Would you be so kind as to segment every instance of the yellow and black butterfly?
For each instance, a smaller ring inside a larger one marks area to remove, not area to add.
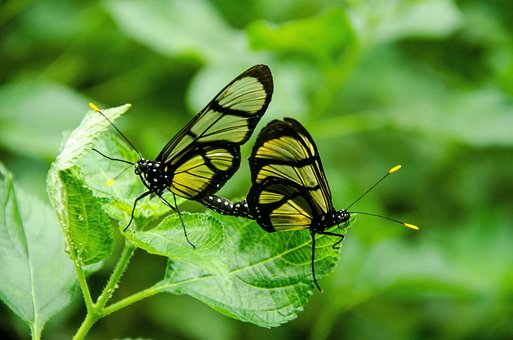
[[[127,162],[135,166],[135,172],[148,190],[135,199],[128,228],[134,217],[134,212],[138,201],[149,194],[155,194],[168,206],[179,213],[176,207],[176,197],[174,207],[161,196],[167,190],[184,198],[201,201],[206,195],[216,193],[236,171],[240,165],[240,146],[249,139],[254,129],[270,103],[273,92],[273,78],[267,65],[256,65],[245,71],[234,79],[214,97],[211,102],[171,139],[154,160],[141,159],[135,163]],[[91,105],[94,110],[101,112],[95,106]],[[182,221],[186,238],[185,226]]]
[[[332,247],[337,248],[345,236],[326,230],[332,227],[349,221],[350,215],[347,209],[339,210],[334,208],[331,194],[316,145],[307,130],[296,120],[289,118],[282,120],[273,120],[260,132],[249,159],[251,174],[252,185],[245,201],[241,201],[233,203],[215,195],[209,195],[203,204],[212,209],[224,214],[238,216],[255,219],[261,228],[270,232],[310,229],[312,243],[311,266],[313,280],[318,289],[321,290],[315,275],[315,238],[316,234],[339,237]],[[366,193],[370,190],[388,175],[398,170],[401,166],[397,166],[392,169],[373,186]],[[419,229],[415,226],[384,217],[388,219],[414,229]]]

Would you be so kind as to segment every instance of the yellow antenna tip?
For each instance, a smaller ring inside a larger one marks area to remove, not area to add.
[[[106,186],[107,184],[107,188],[108,187],[112,186],[115,182],[117,180],[113,179],[109,179],[111,180],[108,180]]]
[[[395,172],[399,170],[399,168],[400,170],[402,166],[401,165],[397,165],[395,166],[388,171],[388,174],[394,173]]]
[[[407,223],[403,223],[403,225],[414,230],[418,230],[417,231],[421,229],[417,226],[412,224]]]
[[[93,110],[97,112],[101,111],[94,103],[90,102],[89,103],[89,107]]]

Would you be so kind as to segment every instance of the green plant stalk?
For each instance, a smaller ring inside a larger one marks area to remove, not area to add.
[[[88,312],[94,308],[94,307],[91,295],[83,269],[81,264],[77,257],[75,250],[69,238],[69,233],[63,232],[65,236],[67,247],[68,247],[70,256],[74,265],[77,276],[77,280],[81,289],[86,307],[86,309]],[[61,226],[63,223],[61,220]]]
[[[106,285],[98,298],[96,303],[87,308],[87,314],[85,318],[73,339],[77,340],[80,339],[84,339],[89,331],[96,322],[111,313],[106,313],[105,304],[109,301],[118,285],[118,283],[125,271],[136,249],[136,247],[132,243],[127,241],[123,249],[119,260]],[[83,269],[79,266],[76,273],[81,272],[83,276]],[[86,283],[85,282],[87,292],[90,293]],[[139,293],[133,294],[138,295]]]
[[[75,340],[80,339],[84,339],[87,334],[92,326],[98,321],[98,318],[93,315],[93,314],[88,312],[85,318],[76,334],[74,335],[73,339]]]
[[[97,300],[95,307],[98,311],[99,310],[103,309],[105,305],[109,300],[112,296],[118,285],[118,283],[125,271],[128,264],[134,253],[136,249],[135,245],[128,241],[126,241],[119,260],[106,285]]]
[[[177,283],[169,283],[163,280],[146,289],[134,294],[111,305],[107,307],[103,310],[103,316],[106,316],[129,305],[160,293],[163,293],[169,290],[173,286]],[[192,281],[197,279],[190,279],[192,280],[182,281],[181,284]]]
[[[103,310],[103,315],[101,316],[106,316],[114,312],[124,308],[134,303],[163,292],[165,291],[166,286],[170,286],[169,285],[161,281],[150,287],[132,295],[126,298],[108,306]]]
[[[76,261],[76,257],[72,256],[73,261],[77,275],[77,279],[81,288],[83,295],[86,307],[86,309],[88,312],[94,308],[94,306],[91,295],[84,272],[81,265]]]
[[[79,283],[84,299],[86,307],[87,313],[86,317],[79,330],[77,333],[77,335],[85,324],[90,325],[82,336],[77,339],[82,339],[87,333],[87,332],[96,320],[92,320],[94,309],[95,309],[85,275],[84,271],[83,271],[82,267],[77,260],[74,250],[70,246],[70,254],[74,264],[77,275],[77,279]],[[70,244],[68,239],[68,245]]]
[[[39,340],[41,337],[41,332],[42,330],[37,326],[37,322],[33,322],[35,323],[30,324],[31,334],[31,338],[34,340]]]

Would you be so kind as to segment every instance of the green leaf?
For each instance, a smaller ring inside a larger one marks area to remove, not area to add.
[[[77,163],[83,174],[84,181],[97,197],[106,198],[111,201],[117,199],[126,202],[133,202],[134,198],[143,193],[145,189],[140,180],[134,173],[133,166],[122,162],[113,161],[93,151],[84,155]],[[95,149],[110,157],[124,160],[135,163],[140,157],[115,133],[105,133],[94,145]],[[136,187],[140,183],[140,188]]]
[[[109,122],[101,115],[94,111],[90,111],[78,128],[73,131],[65,143],[60,154],[58,155],[49,172],[47,182],[49,198],[54,207],[58,210],[60,206],[62,197],[60,191],[62,187],[59,176],[59,172],[73,167],[79,163],[81,157],[90,152],[95,143],[100,137],[110,126]],[[112,122],[123,113],[127,111],[130,105],[125,105],[120,107],[102,111],[105,116]]]
[[[177,261],[204,266],[221,273],[223,271],[214,269],[219,264],[217,260],[213,258],[214,254],[220,254],[223,241],[223,229],[221,223],[213,217],[205,214],[191,214],[182,212],[181,215],[189,238],[196,248],[191,247],[186,241],[182,225],[178,214],[173,214],[167,217],[154,228],[150,230],[131,233],[126,234],[127,238],[140,248],[145,250],[149,253],[164,256]]]
[[[86,186],[83,180],[83,175],[77,166],[81,158],[90,151],[94,144],[106,130],[110,127],[110,123],[99,113],[92,111],[84,119],[79,127],[74,130],[64,145],[63,150],[52,165],[48,177],[48,191],[51,202],[57,212],[58,219],[70,250],[71,257],[80,266],[99,262],[110,254],[112,250],[112,232],[108,216],[103,210],[99,200],[94,196],[92,191]],[[129,104],[119,107],[103,111],[104,115],[112,121],[128,110]]]
[[[131,0],[111,0],[106,3],[111,14],[123,30],[127,32],[133,38],[157,52],[167,56],[191,54],[201,59],[225,62],[226,55],[239,54],[245,44],[244,37],[228,27],[220,16],[209,2],[200,0],[178,1],[174,0],[162,1],[151,0],[142,2]]]
[[[22,319],[29,324],[33,337],[38,338],[47,320],[61,309],[70,303],[76,286],[76,279],[73,264],[65,253],[64,240],[57,226],[55,215],[51,208],[32,196],[15,187],[11,174],[0,164],[1,179],[0,184],[0,266],[2,270],[2,278],[0,282],[0,298]]]
[[[112,122],[127,111],[130,107],[129,103],[119,107],[103,110],[102,109],[103,116],[97,112],[91,110],[88,114],[82,121],[79,127],[75,129],[65,143],[53,167],[57,170],[68,169],[75,165],[79,159],[86,152],[91,150],[95,143],[105,131],[111,127],[111,125],[105,117],[106,117]]]
[[[103,210],[99,200],[92,195],[92,191],[88,189],[76,174],[71,170],[67,169],[59,173],[63,186],[63,201],[65,204],[59,212],[59,217],[63,231],[66,237],[70,251],[74,253],[74,258],[80,266],[97,263],[106,258],[112,253],[113,247],[113,238],[111,225],[109,216]]]
[[[293,232],[267,233],[254,222],[242,219],[215,215],[221,220],[223,227],[221,232],[219,224],[204,220],[210,224],[208,228],[194,227],[186,223],[191,241],[197,243],[197,250],[187,249],[183,237],[175,236],[169,229],[164,236],[152,234],[150,238],[138,238],[152,248],[171,257],[162,286],[165,291],[176,294],[188,294],[198,299],[218,311],[233,318],[256,324],[263,327],[275,327],[294,319],[306,303],[314,288],[311,270],[311,238],[307,230]],[[331,272],[338,259],[339,251],[332,248],[334,242],[333,238],[322,236],[317,238],[315,267],[317,277],[321,278]],[[217,247],[216,243],[222,239],[222,247]],[[211,245],[209,236],[213,238]],[[175,234],[180,229],[176,227]]]
[[[438,115],[439,123],[437,127],[426,124],[427,127],[432,129],[429,134],[440,134],[450,140],[458,140],[474,146],[507,146],[511,147],[513,144],[513,135],[510,127],[513,126],[513,117],[511,114],[511,96],[503,94],[496,88],[492,87],[473,91],[464,91],[458,96],[453,96],[446,102],[442,102]],[[440,113],[446,108],[443,117],[440,117]]]
[[[314,18],[309,18],[293,21],[279,25],[273,25],[262,22],[256,22],[248,27],[248,34],[252,48],[259,49],[272,50],[285,54],[296,53],[323,58],[337,58],[346,46],[354,41],[355,37],[351,24],[344,10],[340,8],[334,8]]]
[[[45,156],[49,158],[54,156],[60,145],[63,131],[77,125],[81,118],[82,110],[87,103],[86,99],[66,87],[54,83],[29,80],[20,80],[0,88],[0,144],[14,152],[34,157]]]
[[[388,41],[409,37],[423,37],[436,38],[445,37],[452,33],[462,25],[462,16],[460,11],[452,0],[424,0],[422,1],[413,1],[397,2],[395,6],[386,3],[387,8],[382,11],[377,11],[376,8],[373,9],[374,15],[378,12],[381,17],[381,24],[376,27],[377,40]]]
[[[432,94],[426,91],[424,95],[424,100],[429,100],[429,106],[425,105],[420,97],[409,97],[412,102],[409,106],[393,107],[389,109],[388,124],[392,124],[402,129],[421,132],[427,136],[435,136],[443,140],[452,141],[478,147],[489,146],[513,146],[513,135],[510,128],[513,124],[513,117],[511,113],[511,98],[496,90],[496,88],[490,87],[476,90],[453,92],[450,97],[436,97],[436,93]],[[375,121],[379,122],[381,118],[377,117]],[[410,115],[413,110],[415,115]],[[419,100],[414,102],[414,98]]]

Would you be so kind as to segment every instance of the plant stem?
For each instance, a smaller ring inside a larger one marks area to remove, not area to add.
[[[114,312],[134,303],[157,294],[163,292],[165,284],[163,282],[159,282],[154,285],[146,289],[132,295],[111,305],[106,307],[103,311],[103,316],[106,316]]]
[[[41,330],[38,326],[37,323],[35,323],[30,326],[31,330],[31,336],[32,340],[39,340],[41,337]]]
[[[75,340],[84,339],[87,334],[92,326],[95,324],[98,319],[98,318],[92,315],[94,314],[88,312],[86,316],[79,329],[73,338]]]
[[[87,306],[87,300],[91,301],[91,305],[87,309],[87,314],[80,327],[74,337],[75,340],[83,339],[87,334],[91,328],[96,322],[110,313],[106,313],[105,304],[109,301],[118,285],[118,283],[126,269],[130,260],[134,253],[136,248],[131,242],[126,241],[119,260],[106,285],[95,304],[93,304],[87,287],[87,283],[85,283],[86,288],[83,292],[87,291],[88,298],[85,298]],[[80,273],[79,280],[82,275],[85,282],[85,277],[81,267],[77,270],[77,274]]]
[[[101,310],[109,300],[112,296],[114,292],[118,285],[118,283],[124,273],[129,262],[134,253],[136,248],[133,244],[128,241],[126,241],[119,260],[106,285],[101,294],[98,298],[95,307],[97,310]]]
[[[72,256],[73,261],[77,275],[77,279],[79,283],[81,290],[82,291],[85,303],[87,312],[89,313],[90,311],[94,309],[94,305],[92,299],[85,275],[81,265],[77,262],[76,257],[77,256]]]

